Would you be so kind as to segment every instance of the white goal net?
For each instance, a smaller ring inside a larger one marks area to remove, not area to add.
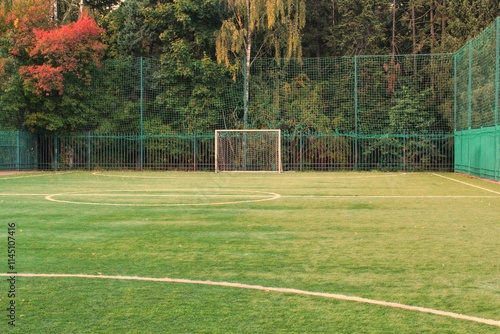
[[[282,172],[281,153],[281,130],[215,130],[215,172],[249,171]]]

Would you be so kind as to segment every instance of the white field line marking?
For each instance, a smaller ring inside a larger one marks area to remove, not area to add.
[[[480,196],[466,195],[282,195],[281,198],[306,198],[313,199],[330,198],[328,199],[335,198],[395,198],[408,198],[412,199],[417,198],[478,198],[500,198],[500,197],[491,195],[488,196],[484,195]]]
[[[74,278],[103,279],[128,280],[161,282],[191,284],[206,285],[247,289],[259,290],[268,292],[269,291],[328,298],[346,301],[351,301],[401,309],[421,312],[481,323],[494,326],[500,327],[500,321],[496,320],[470,316],[451,312],[416,306],[407,305],[398,303],[382,301],[353,296],[338,294],[314,292],[303,290],[287,288],[266,287],[264,286],[225,282],[219,282],[196,280],[169,278],[158,278],[131,276],[92,275],[80,274],[34,274],[26,273],[8,274],[0,273],[0,276],[9,277],[9,276],[30,277]]]
[[[59,195],[70,196],[82,196],[82,197],[86,196],[97,197],[95,196],[104,197],[234,197],[257,198],[262,198],[269,199],[271,194],[261,195],[236,194],[127,194],[115,193],[111,194],[95,193],[94,194],[90,193],[64,193]],[[53,194],[51,195],[45,195],[48,196],[57,196]]]
[[[23,193],[0,193],[0,196],[55,196],[59,195],[70,196],[79,196],[83,197],[87,196],[96,197],[136,197],[235,197],[256,198],[260,198],[269,199],[272,193],[259,195],[239,194],[124,194],[116,193],[112,194],[94,193],[63,193],[59,194]]]
[[[74,171],[71,171],[67,172],[41,172],[25,174],[21,175],[17,174],[13,174],[17,176],[10,176],[0,177],[0,180],[6,180],[24,178],[34,177],[47,176],[53,176],[58,175],[75,173]]]
[[[472,184],[462,181],[458,180],[448,177],[439,174],[433,173],[431,174],[448,180],[449,180],[462,184],[472,187],[476,188],[489,192],[499,195],[500,195],[500,192],[496,191],[486,188]]]
[[[53,197],[60,196],[67,196],[90,195],[92,194],[76,193],[67,193],[53,194],[45,196],[45,199],[49,201],[63,203],[82,205],[116,206],[146,207],[173,206],[205,206],[224,205],[246,203],[250,203],[268,201],[274,200],[280,198],[281,194],[261,192],[264,194],[262,195],[249,195],[248,197],[255,197],[254,199],[242,200],[238,200],[222,202],[204,203],[156,203],[113,203],[91,202],[78,202],[66,200],[60,200]],[[240,196],[247,197],[245,194],[237,195],[234,196]],[[120,194],[114,194],[115,197],[120,197]],[[100,196],[103,194],[95,194],[95,196]],[[137,195],[134,197],[141,197],[141,195]],[[201,197],[204,197],[204,195],[197,195]]]
[[[92,172],[92,175],[98,176],[111,177],[128,178],[132,178],[151,179],[177,179],[180,177],[178,176],[163,176],[159,177],[151,176],[146,176],[135,174],[137,175],[121,175],[105,174],[96,172]],[[187,178],[192,179],[196,178],[192,175],[187,177]],[[123,173],[126,174],[126,173],[127,172]]]
[[[269,198],[269,196],[263,195],[255,195],[243,194],[239,195],[235,194],[123,194],[117,193],[113,194],[93,193],[77,193],[79,194],[71,193],[51,194],[33,193],[0,193],[0,196],[61,196],[96,196],[119,197],[230,197],[239,196],[247,198],[262,198],[268,200],[280,198],[292,198],[315,199],[348,198],[408,198],[412,199],[417,198],[492,198],[500,198],[499,196],[489,195],[284,195],[274,198],[274,196],[279,194],[273,194],[273,198]]]
[[[47,196],[51,194],[41,194],[23,193],[0,193],[0,196]]]

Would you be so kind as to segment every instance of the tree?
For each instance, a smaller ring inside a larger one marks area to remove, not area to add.
[[[22,119],[22,126],[34,132],[79,131],[84,125],[92,121],[92,110],[87,106],[85,88],[92,79],[92,72],[102,56],[105,45],[98,41],[103,31],[85,11],[77,21],[58,27],[50,15],[52,11],[46,1],[27,0],[16,2],[7,16],[8,27],[2,37],[2,44],[5,56],[0,63],[3,64],[3,71],[8,70],[8,76],[2,83],[4,93],[0,95],[0,105],[11,115],[16,115],[15,119]]]
[[[115,45],[110,46],[116,48],[118,57],[123,56],[158,56],[161,52],[161,48],[162,44],[159,37],[161,30],[155,31],[151,31],[150,24],[146,17],[146,13],[151,10],[148,6],[155,6],[148,1],[131,0],[125,2],[116,10],[111,13],[108,19],[110,25],[115,36],[113,41]]]
[[[425,103],[430,99],[431,93],[430,89],[420,92],[416,92],[408,87],[402,87],[400,95],[396,100],[396,104],[389,110],[390,127],[389,132],[399,134],[416,133],[421,134],[425,134],[431,131],[431,126],[436,122],[431,108]]]
[[[98,64],[99,60],[103,53],[105,45],[99,42],[98,38],[103,31],[87,13],[83,13],[78,21],[51,30],[37,29],[33,30],[35,38],[34,43],[31,47],[29,55],[35,64],[20,67],[20,72],[27,84],[31,84],[35,89],[36,93],[47,95],[57,93],[62,96],[64,89],[64,76],[68,74],[74,75],[82,80],[87,81],[91,79],[88,69],[89,64]]]
[[[327,40],[327,46],[335,50],[336,52],[335,56],[354,55],[387,54],[390,52],[390,44],[392,29],[392,8],[388,0],[339,0],[335,2],[333,9],[334,13],[334,18]]]
[[[116,8],[121,1],[119,0],[84,0],[83,3],[85,6],[95,12],[99,13],[100,15],[104,15]]]
[[[306,6],[307,10],[306,15],[306,22],[303,30],[302,31],[302,39],[303,57],[329,57],[336,55],[336,49],[334,45],[328,48],[327,39],[330,29],[336,24],[334,12],[335,0],[306,0]]]
[[[470,0],[466,1],[447,1],[447,28],[446,35],[442,37],[442,43],[444,47],[442,51],[449,52],[453,52],[465,44],[470,39],[475,37],[493,22],[500,13],[500,2],[496,0],[473,1]]]
[[[52,26],[50,18],[50,5],[48,1],[40,0],[23,0],[14,2],[6,1],[0,5],[0,109],[1,113],[0,118],[0,125],[7,128],[18,129],[24,127],[25,117],[31,108],[32,97],[27,95],[23,86],[23,81],[18,71],[19,67],[29,63],[30,59],[29,54],[29,49],[35,38],[33,32],[34,28],[48,28]]]
[[[302,52],[301,39],[301,31],[305,24],[305,0],[278,0],[274,1],[262,0],[228,0],[228,9],[233,15],[223,21],[217,36],[216,47],[217,61],[236,71],[244,58],[244,74],[243,127],[247,127],[250,69],[253,57],[257,57],[267,48],[274,50],[275,58],[283,56],[286,58],[301,57]],[[261,34],[262,44],[255,51],[254,44],[257,38],[257,34]]]
[[[215,55],[215,33],[220,27],[222,22],[221,11],[221,0],[211,0],[199,1],[195,0],[173,1],[159,1],[156,5],[144,9],[143,13],[145,20],[143,30],[146,36],[158,36],[161,54],[160,58],[161,64],[155,74],[155,78],[152,85],[158,93],[155,100],[155,108],[161,108],[160,112],[154,112],[155,117],[161,120],[160,124],[168,124],[171,130],[187,133],[204,133],[223,126],[224,117],[227,111],[235,106],[233,96],[241,96],[232,92],[233,85],[229,71],[224,66],[217,63]]]
[[[48,2],[43,0],[24,0],[15,2],[9,7],[9,11],[5,12],[2,32],[3,48],[3,53],[10,56],[18,61],[22,63],[29,58],[29,47],[33,44],[35,37],[33,31],[35,29],[49,29],[55,25],[50,18],[50,7]]]

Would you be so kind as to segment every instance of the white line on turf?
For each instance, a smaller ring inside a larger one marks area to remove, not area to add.
[[[6,180],[17,179],[34,177],[47,176],[53,176],[67,174],[75,173],[75,171],[69,171],[65,172],[37,172],[22,174],[12,174],[12,176],[6,176],[0,177],[0,180]]]
[[[176,193],[170,194],[138,194],[108,193],[109,194],[101,193],[64,193],[57,195],[72,196],[83,196],[83,197],[87,196],[96,197],[96,196],[103,197],[160,197],[234,197],[257,198],[264,198],[268,199],[271,193],[264,195],[235,194],[174,194]],[[51,194],[45,196],[49,196],[57,196],[55,195]]]
[[[0,193],[0,196],[47,196],[51,194],[42,194],[24,193],[3,193],[5,194]]]
[[[250,191],[256,193],[261,193],[261,195],[255,195],[235,194],[232,196],[248,197],[253,199],[238,199],[230,201],[220,202],[198,203],[117,203],[95,202],[72,201],[53,198],[59,196],[88,196],[93,194],[83,193],[67,193],[53,194],[45,196],[45,199],[49,201],[62,203],[82,205],[116,206],[146,207],[175,206],[208,206],[223,205],[260,202],[274,200],[279,198],[282,196],[276,193],[266,192]],[[192,197],[205,197],[205,195],[193,194]],[[115,193],[115,197],[123,196],[120,193]],[[149,195],[152,196],[160,197],[161,193],[157,195]],[[94,196],[101,196],[104,194],[94,194]],[[134,197],[141,198],[140,193]],[[207,194],[207,197],[215,194]],[[123,195],[126,196],[130,195]]]
[[[373,199],[382,198],[380,199],[389,198],[408,198],[412,199],[417,198],[424,198],[422,199],[431,198],[498,198],[500,197],[491,195],[489,196],[484,195],[480,196],[460,195],[282,195],[281,198],[295,198],[314,199],[319,198],[317,199],[326,198],[330,199],[333,198],[375,198]]]
[[[152,179],[177,179],[180,177],[178,176],[163,176],[159,177],[155,176],[148,176],[136,174],[130,175],[126,175],[125,171],[122,175],[104,174],[105,173],[92,172],[92,175],[98,176],[109,177],[128,178]],[[187,177],[190,178],[194,178],[191,176]],[[143,173],[145,172],[141,172],[139,173]]]
[[[479,189],[489,192],[499,195],[500,195],[500,192],[496,191],[486,188],[469,183],[463,181],[457,180],[453,178],[448,177],[435,173],[433,173],[431,174],[448,180],[449,180],[462,184]]]
[[[341,198],[382,198],[400,198],[402,199],[407,198],[411,199],[418,198],[444,198],[442,199],[451,198],[499,198],[499,196],[491,195],[283,195],[276,197],[278,194],[273,195],[272,199],[282,198],[324,199]],[[0,193],[0,196],[45,196],[45,197],[66,195],[69,196],[79,196],[86,197],[84,196],[119,197],[135,197],[133,198],[142,197],[231,197],[238,196],[237,194],[132,194],[125,194],[117,192],[112,194],[94,193],[77,193],[53,194],[31,193]],[[241,196],[247,198],[262,198],[272,200],[265,195],[256,195],[242,194]]]
[[[98,279],[130,280],[189,284],[207,285],[245,289],[259,290],[269,292],[271,291],[285,293],[311,296],[363,303],[420,312],[449,317],[457,319],[470,321],[500,327],[500,321],[497,320],[465,315],[457,313],[433,309],[424,307],[414,306],[398,303],[369,299],[361,297],[338,294],[315,292],[303,290],[288,288],[265,287],[265,286],[225,282],[219,282],[196,280],[169,278],[155,278],[149,277],[127,276],[96,275],[78,274],[43,274],[17,273],[16,276],[23,277],[38,277],[61,278],[75,278]],[[0,276],[8,277],[14,274],[8,274],[0,273]]]

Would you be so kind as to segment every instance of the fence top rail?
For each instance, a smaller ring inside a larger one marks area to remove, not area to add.
[[[279,129],[226,129],[222,129],[218,130],[215,130],[216,133],[223,132],[281,132],[281,130]]]
[[[455,133],[441,132],[436,132],[423,134],[419,133],[387,133],[379,134],[345,133],[300,132],[285,132],[281,131],[281,137],[296,137],[300,136],[305,137],[348,137],[364,139],[367,138],[414,138],[418,137],[425,138],[430,138],[453,137]],[[57,138],[61,139],[66,138],[105,139],[130,139],[137,140],[141,139],[162,138],[195,139],[210,139],[214,138],[214,133],[175,134],[126,134],[113,133],[107,134],[98,134],[89,133],[85,134],[45,135],[40,138]],[[280,132],[280,130],[253,130],[249,129],[247,130],[216,130],[216,133],[223,132]],[[6,134],[2,134],[0,131],[0,136],[12,138],[12,134],[17,135],[16,133]],[[21,136],[31,134],[21,133]],[[498,127],[493,126],[493,127],[482,129],[489,129]]]

